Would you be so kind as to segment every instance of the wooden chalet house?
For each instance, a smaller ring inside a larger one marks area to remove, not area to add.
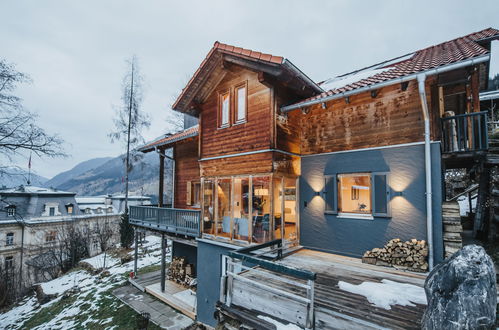
[[[428,268],[443,260],[443,173],[446,168],[473,167],[487,151],[487,112],[480,111],[479,92],[486,87],[491,40],[499,38],[499,31],[490,28],[318,83],[314,82],[287,59],[216,42],[174,104],[173,109],[195,118],[184,130],[144,146],[142,152],[158,152],[162,165],[167,149],[173,148],[174,170],[174,199],[172,208],[163,208],[161,197],[158,207],[130,207],[130,215],[133,225],[161,232],[173,241],[173,256],[186,256],[188,263],[194,264],[197,276],[197,300],[190,313],[201,322],[215,326],[214,312],[218,309],[220,319],[231,316],[258,328],[258,313],[310,328],[357,326],[377,328],[391,323],[394,328],[410,328],[418,324],[422,308],[396,309],[373,318],[373,309],[358,296],[359,309],[352,310],[334,287],[340,273],[347,278],[399,276],[398,280],[421,284],[424,277],[387,273],[374,266],[361,276],[349,266],[342,266],[348,260],[354,264],[366,251],[383,245],[392,238],[427,240],[429,247]],[[163,272],[162,291],[168,291]],[[336,267],[326,268],[329,259]],[[298,289],[288,290],[294,284]]]

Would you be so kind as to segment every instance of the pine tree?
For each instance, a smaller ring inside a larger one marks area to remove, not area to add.
[[[134,236],[134,230],[129,221],[128,211],[126,208],[125,211],[121,216],[120,223],[120,238],[121,246],[125,248],[129,248],[132,245]]]

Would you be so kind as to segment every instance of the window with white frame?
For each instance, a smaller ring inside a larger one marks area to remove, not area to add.
[[[230,91],[228,90],[219,94],[219,125],[221,128],[230,126]]]
[[[9,207],[8,205],[6,209],[7,211],[7,216],[10,217],[14,217],[16,214],[16,206],[14,205],[9,205]]]
[[[235,119],[236,123],[241,123],[246,121],[246,117],[247,97],[247,91],[246,84],[239,86],[235,88],[236,108],[236,117]]]
[[[8,246],[12,246],[14,243],[14,233],[11,232],[6,234],[6,244],[4,245]]]
[[[348,217],[356,218],[389,217],[390,215],[389,203],[390,199],[390,192],[388,182],[388,174],[384,172],[373,172],[371,173],[340,173],[325,176],[325,181],[323,193],[325,204],[325,213]]]

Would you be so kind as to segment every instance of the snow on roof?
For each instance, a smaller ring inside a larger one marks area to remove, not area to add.
[[[27,185],[25,186],[22,185],[14,188],[0,189],[0,193],[19,194],[27,194],[25,193],[32,194],[65,194],[74,195],[77,193],[58,190],[54,188],[46,188]]]
[[[76,202],[79,204],[104,204],[105,202],[106,197],[76,197]]]
[[[358,71],[348,74],[328,79],[318,85],[326,91],[342,88],[343,87],[354,83],[373,76],[380,73],[391,70],[393,68],[383,68],[375,69],[370,68]]]

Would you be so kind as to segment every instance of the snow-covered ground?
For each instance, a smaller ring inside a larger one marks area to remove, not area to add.
[[[364,296],[368,299],[368,301],[378,307],[390,310],[392,305],[411,306],[415,306],[414,303],[421,304],[427,304],[426,296],[424,288],[415,285],[387,280],[383,279],[380,283],[366,281],[358,285],[356,285],[341,281],[338,283],[339,289]]]
[[[44,305],[40,305],[35,297],[31,296],[26,298],[19,304],[7,312],[0,314],[0,329],[22,329],[25,322],[42,310],[60,302],[66,291],[73,289],[74,301],[66,306],[57,315],[52,315],[50,321],[32,329],[71,329],[77,326],[84,328],[87,323],[96,321],[89,317],[81,323],[77,323],[74,316],[78,315],[80,319],[97,311],[108,291],[114,287],[124,283],[127,279],[124,275],[133,270],[133,261],[120,265],[120,259],[106,255],[106,270],[110,271],[110,276],[102,278],[85,270],[76,270],[68,273],[56,279],[41,284],[45,294],[57,294],[57,297]],[[150,265],[159,264],[161,255],[160,246],[161,238],[154,236],[146,236],[146,243],[139,247],[138,269]],[[104,263],[104,253],[91,258],[82,260],[97,269],[102,267]],[[112,318],[100,321],[100,325],[107,329],[112,329]],[[112,303],[119,307],[122,303],[117,299]]]
[[[261,315],[258,315],[258,318],[262,319],[276,326],[276,330],[301,330],[303,329],[294,324],[288,323],[290,324],[284,324],[270,317],[265,316]]]

